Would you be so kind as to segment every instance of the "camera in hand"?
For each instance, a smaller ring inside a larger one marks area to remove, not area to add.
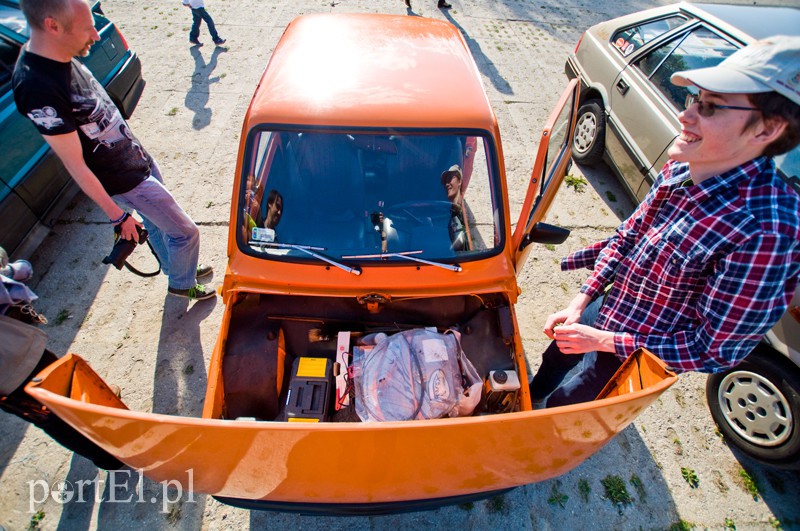
[[[126,260],[136,247],[137,242],[132,239],[129,240],[121,238],[119,225],[115,229],[115,243],[109,255],[101,261],[105,264],[111,264],[120,271],[125,264]],[[136,227],[139,235],[139,244],[143,244],[147,241],[148,231],[142,227],[137,225]]]

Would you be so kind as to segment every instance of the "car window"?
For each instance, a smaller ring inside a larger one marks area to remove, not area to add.
[[[356,259],[383,253],[405,253],[418,258],[440,260],[481,255],[500,246],[499,232],[494,213],[497,207],[489,144],[483,136],[452,134],[337,133],[277,131],[258,131],[250,136],[243,188],[240,193],[239,222],[241,247],[266,259],[308,258],[297,246],[302,246],[330,257]],[[403,257],[391,257],[387,260],[407,262]]]
[[[792,151],[775,157],[775,162],[777,167],[784,176],[789,184],[800,194],[800,147],[795,147]]]
[[[10,43],[0,38],[0,95],[5,94],[6,91],[10,89],[10,82],[16,60],[19,54],[20,46]]]
[[[29,36],[29,32],[26,20],[20,9],[13,7],[0,4],[0,24],[21,35],[27,39]]]
[[[612,42],[616,48],[620,50],[624,55],[629,55],[649,42],[663,34],[685,23],[687,19],[680,15],[674,15],[666,18],[647,22],[642,24],[617,31],[612,38]]]
[[[635,65],[672,104],[678,111],[683,110],[683,104],[688,91],[685,87],[674,86],[670,81],[671,75],[678,71],[715,66],[739,48],[707,28],[700,27],[675,40],[669,42],[643,57]]]

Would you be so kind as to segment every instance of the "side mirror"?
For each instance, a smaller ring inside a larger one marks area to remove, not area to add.
[[[565,242],[570,233],[570,230],[560,227],[540,222],[535,224],[532,230],[522,241],[521,249],[532,243],[553,244],[560,244]]]

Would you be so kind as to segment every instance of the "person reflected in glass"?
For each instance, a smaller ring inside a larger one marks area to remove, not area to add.
[[[452,246],[453,251],[467,251],[472,248],[469,233],[466,226],[464,212],[464,205],[462,187],[463,177],[461,167],[457,164],[452,166],[441,175],[441,181],[448,199],[452,205],[448,225],[448,230]]]
[[[263,219],[263,227],[260,221],[261,219],[261,199],[262,195],[258,193],[257,185],[254,187],[252,178],[248,178],[248,182],[245,202],[244,217],[246,225],[246,240],[278,241],[275,230],[281,219],[283,210],[283,196],[275,189],[271,189],[267,195],[266,208],[266,214]]]
[[[283,196],[275,189],[271,189],[268,195],[267,202],[267,213],[264,226],[269,229],[275,229],[280,221],[283,209]]]

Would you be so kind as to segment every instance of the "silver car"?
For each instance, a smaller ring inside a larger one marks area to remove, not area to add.
[[[605,161],[620,178],[625,187],[638,202],[642,200],[668,158],[667,150],[680,131],[678,116],[689,90],[669,83],[670,75],[676,71],[716,65],[736,50],[755,40],[778,34],[800,35],[800,8],[680,3],[634,13],[595,25],[584,33],[566,63],[565,70],[569,78],[580,76],[582,80],[581,104],[573,141],[573,158],[577,163],[590,166]],[[713,417],[728,441],[755,459],[774,466],[800,468],[800,295],[800,289],[783,318],[743,362],[729,371],[708,376],[707,398]],[[776,159],[780,175],[800,193],[800,147]]]

